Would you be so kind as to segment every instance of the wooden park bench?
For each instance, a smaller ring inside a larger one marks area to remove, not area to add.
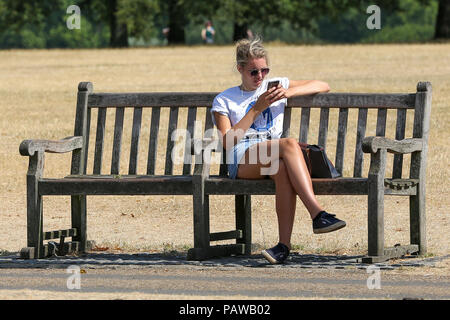
[[[37,140],[24,140],[20,146],[20,155],[29,156],[29,166],[27,176],[27,247],[21,250],[22,258],[40,258],[55,254],[61,255],[71,252],[85,252],[87,248],[86,197],[93,195],[193,195],[194,247],[188,251],[188,259],[201,260],[216,256],[251,253],[251,195],[275,195],[275,184],[271,179],[253,180],[227,178],[225,156],[219,141],[212,133],[211,104],[217,93],[94,93],[92,83],[82,81],[78,88],[74,136],[57,141]],[[327,93],[291,98],[285,111],[283,137],[290,137],[289,130],[298,126],[298,140],[323,146],[339,171],[344,176],[336,179],[312,179],[316,195],[368,195],[368,255],[362,260],[369,263],[381,261],[411,253],[426,254],[425,211],[425,186],[428,137],[431,102],[431,83],[419,82],[416,93],[385,94],[363,93]],[[384,195],[409,196],[410,245],[385,248],[384,238]],[[71,195],[71,229],[43,232],[42,196]],[[235,195],[236,230],[210,233],[209,197],[214,195]],[[43,178],[44,152],[60,153],[72,152],[70,175],[59,179]],[[172,154],[175,143],[172,135],[179,126],[179,116],[183,111],[185,116],[184,162],[176,173]],[[139,146],[145,124],[149,124],[148,147],[145,152],[145,163],[139,166]],[[106,132],[109,128],[112,132],[112,150],[106,152]],[[157,162],[165,160],[163,174],[155,174]],[[370,153],[370,168],[364,171],[364,153]],[[165,158],[158,155],[158,146],[165,141]],[[111,157],[109,172],[105,174],[105,156]],[[210,245],[212,241],[233,240],[231,244]],[[387,125],[388,112],[393,113],[395,125]],[[216,166],[207,159],[218,154],[220,160]],[[143,113],[151,110],[151,121],[143,121]],[[159,128],[167,128],[167,136],[158,137]],[[129,158],[128,167],[120,164],[121,157]],[[132,122],[124,121],[125,116],[128,112],[132,112]],[[365,137],[369,127],[376,122],[376,129]],[[106,117],[114,110],[114,121],[108,122]],[[404,161],[409,168],[409,175],[403,172]],[[413,122],[410,134],[406,133],[409,122]],[[130,138],[125,141],[123,131],[130,133]],[[60,239],[59,243],[44,243],[53,239]],[[386,131],[391,131],[389,138],[385,138]],[[161,116],[163,111],[170,114],[166,117]],[[393,172],[387,173],[391,163]],[[139,174],[140,168],[147,170]],[[200,136],[196,135],[200,126]],[[369,172],[363,177],[363,171]]]

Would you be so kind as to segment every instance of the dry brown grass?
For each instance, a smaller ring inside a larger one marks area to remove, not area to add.
[[[59,139],[73,134],[73,128],[77,86],[79,81],[92,81],[97,92],[198,91],[220,91],[238,83],[239,77],[233,66],[233,47],[191,47],[109,50],[16,50],[0,52],[0,108],[2,115],[0,119],[1,144],[0,157],[0,250],[17,251],[26,245],[26,209],[25,178],[27,159],[19,155],[18,146],[22,140],[32,138]],[[414,92],[417,81],[431,81],[433,85],[433,101],[428,162],[427,201],[427,234],[430,253],[439,255],[448,253],[450,196],[447,185],[449,180],[448,160],[450,156],[448,145],[449,125],[447,108],[450,97],[450,44],[418,45],[268,46],[271,58],[271,76],[286,76],[292,79],[320,79],[328,82],[334,92]],[[101,246],[131,251],[171,248],[184,249],[192,245],[192,197],[153,197],[92,197],[88,199],[88,237]],[[347,197],[319,196],[325,207],[347,221],[348,226],[339,232],[318,236],[312,234],[310,219],[299,200],[293,235],[294,248],[306,252],[364,253],[367,247],[367,197]],[[274,197],[253,196],[253,241],[258,247],[272,245],[278,238]],[[404,244],[409,241],[408,198],[387,197],[385,208],[386,228],[385,232],[387,245]],[[44,199],[44,228],[49,229],[67,228],[70,224],[68,197],[53,197]],[[231,211],[233,196],[218,196],[211,199],[211,231],[222,231],[232,228],[234,217]],[[46,156],[46,177],[63,176],[69,172],[70,155],[50,155]],[[349,122],[349,139],[354,139],[353,123]],[[298,135],[298,126],[291,129],[292,136]],[[374,131],[375,123],[368,126],[368,134]],[[336,123],[331,120],[330,137]],[[311,132],[312,143],[318,133]],[[388,136],[392,131],[392,125],[388,125]],[[349,152],[350,165],[354,160]]]

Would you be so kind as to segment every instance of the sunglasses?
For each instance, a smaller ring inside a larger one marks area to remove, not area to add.
[[[267,68],[256,69],[250,70],[250,74],[252,77],[256,77],[259,73],[260,72],[262,73],[260,74],[264,77],[269,73],[270,69],[266,67]]]

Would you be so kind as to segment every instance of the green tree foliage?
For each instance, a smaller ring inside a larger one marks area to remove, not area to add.
[[[275,1],[259,0],[107,0],[0,0],[0,48],[48,48],[61,47],[80,48],[103,47],[127,47],[131,38],[134,44],[140,42],[147,45],[151,43],[188,44],[201,43],[200,32],[206,20],[212,20],[216,31],[215,41],[219,44],[230,43],[246,36],[248,28],[263,36],[266,41],[281,41],[290,43],[369,42],[414,42],[449,37],[449,0],[279,0]],[[366,26],[367,15],[366,10],[370,4],[376,4],[381,8],[382,28],[378,30],[369,30]],[[66,25],[67,9],[73,3],[81,8],[81,29],[69,30]],[[167,38],[163,37],[162,28],[171,28]]]

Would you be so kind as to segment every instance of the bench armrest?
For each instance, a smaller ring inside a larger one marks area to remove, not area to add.
[[[387,152],[399,154],[405,154],[423,150],[423,140],[418,138],[414,138],[401,140],[397,140],[389,139],[384,137],[376,136],[371,136],[363,139],[362,145],[362,149],[364,153],[376,153],[380,149],[386,149]]]
[[[72,151],[76,149],[82,148],[83,142],[83,137],[79,136],[71,136],[63,139],[54,141],[50,140],[25,140],[20,144],[19,151],[22,156],[33,156],[36,151],[48,152],[53,153],[64,153]]]

